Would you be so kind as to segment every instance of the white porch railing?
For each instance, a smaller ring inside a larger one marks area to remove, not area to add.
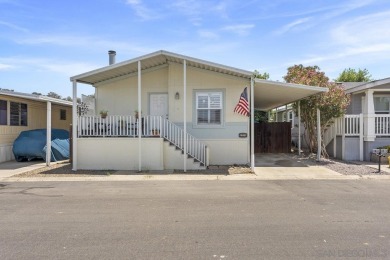
[[[390,115],[375,115],[375,135],[378,136],[389,136],[390,134]]]
[[[334,120],[334,124],[331,125],[336,129],[336,135],[340,135],[351,136],[359,136],[361,131],[360,126],[360,119],[361,121],[360,115],[344,115],[344,117],[341,117]]]
[[[345,115],[344,118],[344,122],[345,124],[344,128],[345,132],[345,136],[359,136],[361,130],[363,129],[360,129],[360,115]]]
[[[336,156],[336,137],[341,135],[342,149],[342,160],[345,156],[345,137],[359,137],[359,149],[360,157],[361,162],[363,159],[363,113],[358,115],[345,115],[342,117],[335,119],[333,124],[327,127],[324,134],[324,138],[323,142],[326,147],[332,140],[334,140],[333,145],[333,156]]]
[[[118,115],[110,115],[103,119],[99,116],[82,116],[78,117],[78,138],[89,137],[138,137],[138,132],[140,128],[142,137],[159,137],[163,138],[179,149],[184,151],[184,130],[168,120],[163,118],[160,116],[145,116],[140,119],[135,118],[134,116]],[[186,134],[187,146],[186,154],[203,164],[206,165],[206,145],[187,132]]]

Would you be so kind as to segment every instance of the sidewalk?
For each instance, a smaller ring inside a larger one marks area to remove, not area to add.
[[[184,173],[180,173],[170,174],[165,171],[135,174],[130,174],[125,171],[119,171],[115,174],[109,175],[87,176],[66,176],[24,177],[11,177],[17,174],[45,167],[45,162],[40,162],[20,163],[14,162],[0,163],[0,181],[5,182],[33,182],[56,181],[151,181],[174,181],[172,180],[183,181],[222,180],[227,181],[250,180],[361,180],[365,179],[380,180],[390,180],[390,175],[344,175],[322,166],[296,167],[255,167],[255,174],[206,174],[202,173],[198,174]]]

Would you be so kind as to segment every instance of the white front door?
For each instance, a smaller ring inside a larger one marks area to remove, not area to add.
[[[161,116],[166,119],[168,119],[168,94],[150,94],[150,115],[153,116]]]

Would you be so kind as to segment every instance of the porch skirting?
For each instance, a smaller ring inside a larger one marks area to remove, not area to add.
[[[11,161],[9,160],[14,160],[14,156],[12,151],[13,145],[14,144],[0,144],[0,163],[2,162]]]
[[[78,169],[93,170],[131,170],[138,171],[139,167],[138,138],[110,137],[93,137],[89,138],[78,138],[77,143],[78,148],[77,153]],[[183,170],[183,154],[181,150],[158,137],[142,138],[141,149],[142,156],[141,165],[142,171],[155,170]],[[248,141],[245,137],[244,139],[206,139],[201,141],[208,145],[207,152],[209,156],[210,165],[221,165],[246,164],[249,162]],[[206,168],[192,158],[187,158],[187,170],[198,170]]]
[[[138,138],[78,138],[78,150],[77,154],[78,162],[78,169],[103,170],[138,170]],[[142,170],[164,170],[163,157],[163,138],[142,138]]]

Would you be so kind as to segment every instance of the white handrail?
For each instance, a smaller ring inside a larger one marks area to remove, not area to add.
[[[375,115],[375,135],[380,136],[389,136],[390,134],[390,115],[386,115],[385,114],[381,115]]]

